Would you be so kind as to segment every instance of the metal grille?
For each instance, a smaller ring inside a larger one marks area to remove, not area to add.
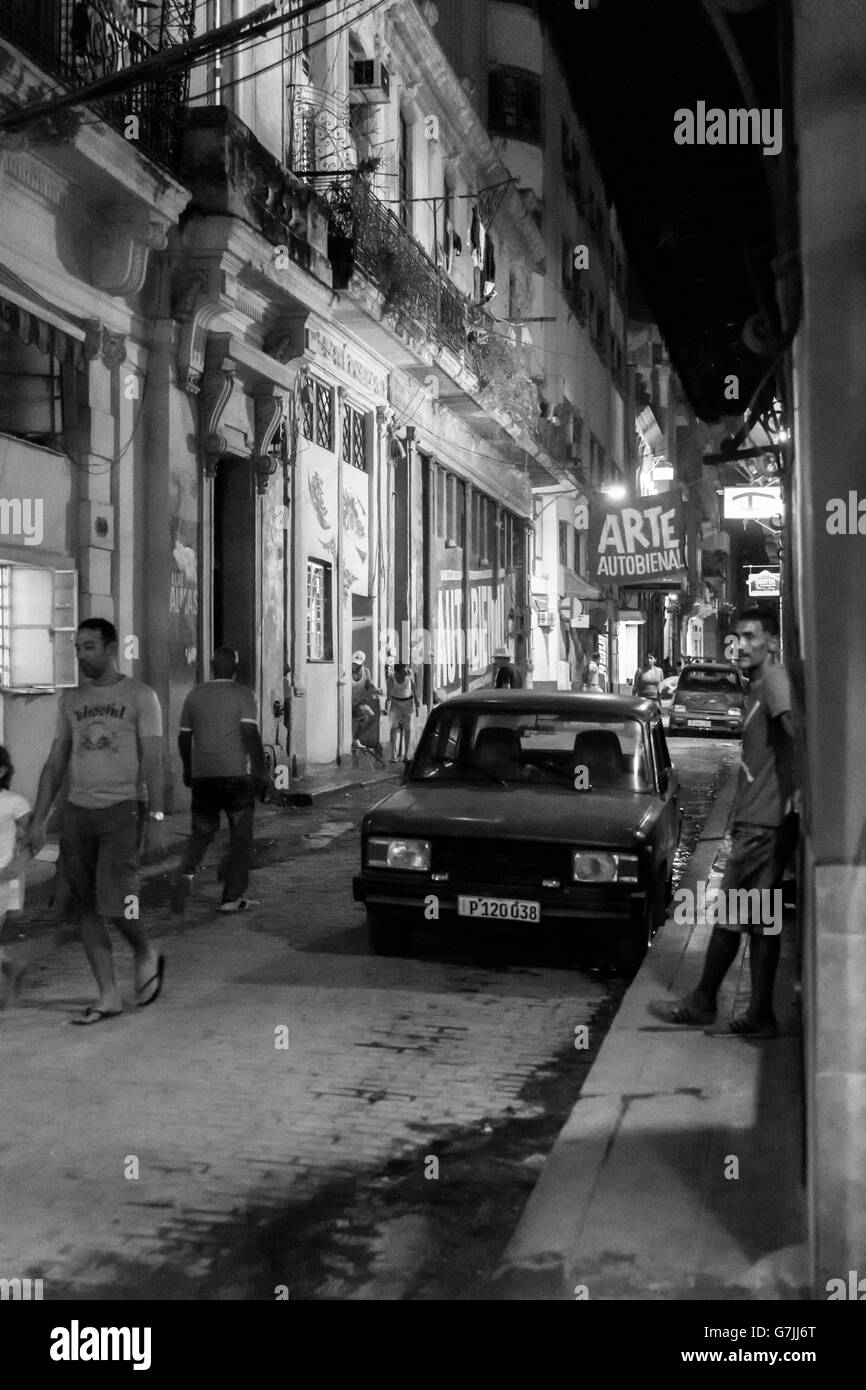
[[[466,345],[466,301],[447,276],[441,272],[397,216],[376,197],[365,177],[352,174],[333,178],[320,192],[330,208],[331,257],[338,279],[347,284],[353,270],[357,268],[376,284],[385,299],[425,336],[461,355]]]
[[[322,448],[330,451],[333,447],[332,428],[332,413],[331,390],[320,383],[315,383],[315,442]]]
[[[343,413],[342,432],[342,456],[344,462],[362,471],[367,471],[365,416],[350,406],[346,406]]]
[[[540,887],[544,878],[556,878],[563,884],[572,883],[570,850],[566,847],[533,842],[442,838],[433,841],[432,871],[449,873],[451,882],[468,884],[489,883]]]
[[[189,40],[194,34],[193,0],[165,0],[157,18],[147,6],[133,4],[121,5],[118,0],[2,0],[0,7],[0,32],[46,69],[72,87],[84,87],[142,63],[167,47]],[[184,72],[169,76],[152,77],[123,93],[92,103],[92,108],[126,135],[130,116],[138,119],[137,145],[160,163],[173,169],[177,158],[188,95],[189,75]]]

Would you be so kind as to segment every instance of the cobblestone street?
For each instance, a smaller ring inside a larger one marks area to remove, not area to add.
[[[68,1026],[71,1015],[92,997],[92,979],[77,942],[52,950],[31,973],[20,1005],[0,1019],[4,1063],[2,1219],[5,1275],[43,1277],[46,1297],[273,1299],[280,1285],[291,1298],[479,1297],[605,1032],[624,985],[526,943],[423,941],[415,959],[377,959],[368,953],[361,908],[350,900],[361,813],[393,784],[334,794],[307,812],[264,813],[258,828],[259,863],[250,890],[260,904],[245,917],[218,917],[217,855],[210,859],[180,922],[152,903],[166,898],[166,876],[144,892],[145,917],[168,962],[164,994],[156,1006],[86,1030]],[[705,817],[715,772],[735,746],[698,742],[679,757],[698,821]],[[131,992],[131,959],[118,945],[122,986]],[[575,1027],[589,1025],[590,1048],[575,1050]]]

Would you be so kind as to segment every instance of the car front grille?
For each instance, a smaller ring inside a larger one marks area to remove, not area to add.
[[[571,851],[568,847],[534,842],[473,839],[442,838],[433,840],[432,873],[448,873],[449,882],[471,885],[496,884],[504,886],[541,886],[543,879],[558,879],[563,885],[572,883]]]

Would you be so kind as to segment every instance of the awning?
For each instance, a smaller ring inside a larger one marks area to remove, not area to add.
[[[602,599],[602,593],[600,589],[589,584],[579,576],[565,569],[563,576],[562,594],[567,597],[572,597],[590,601],[597,601]]]
[[[85,364],[84,340],[85,326],[66,316],[19,277],[0,265],[0,323],[2,330],[16,334],[25,344],[36,346],[40,351],[81,369]]]

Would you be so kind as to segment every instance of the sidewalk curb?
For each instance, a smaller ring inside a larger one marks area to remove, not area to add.
[[[556,1139],[493,1278],[505,1295],[540,1299],[573,1298],[573,1290],[566,1286],[573,1253],[590,1207],[597,1181],[610,1153],[623,1116],[623,1100],[615,1090],[595,1083],[603,1072],[621,1066],[620,1051],[632,1028],[625,1025],[648,986],[659,993],[658,965],[674,979],[692,955],[702,957],[702,943],[690,951],[697,928],[677,926],[669,917],[657,934],[652,948],[626,993],[565,1125]],[[737,784],[737,763],[735,759],[714,804],[679,886],[693,888],[698,880],[708,878],[729,821]]]

